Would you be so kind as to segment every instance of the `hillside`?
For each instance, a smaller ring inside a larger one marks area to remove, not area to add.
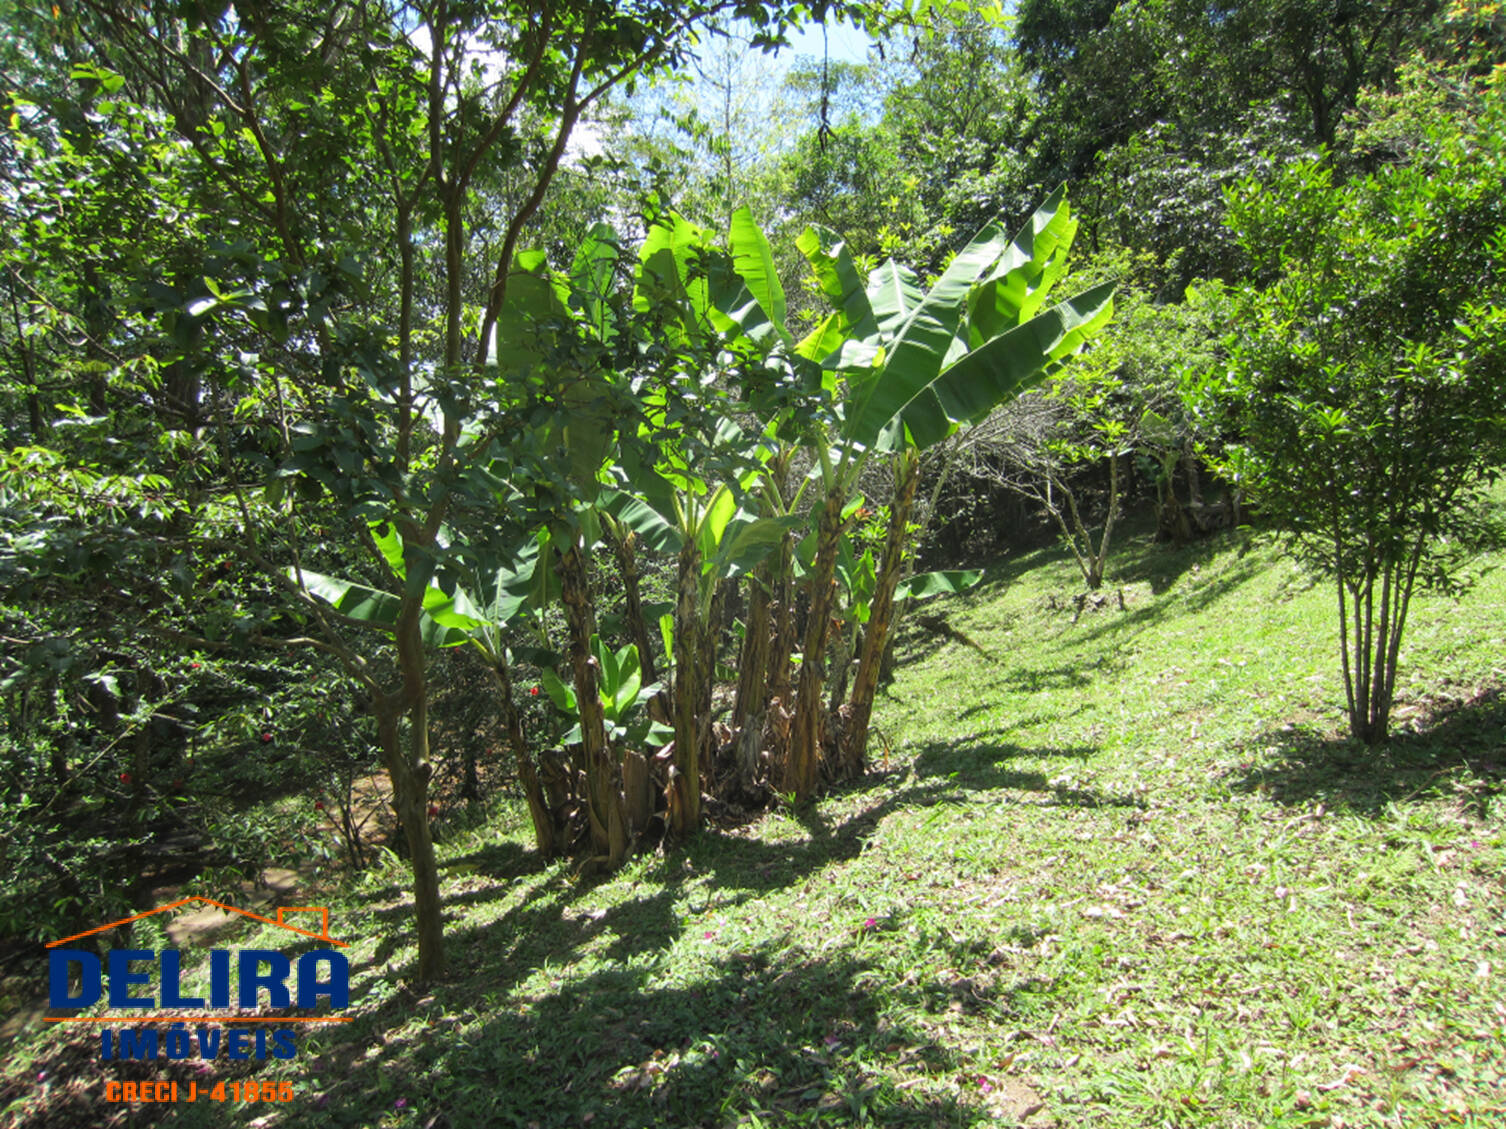
[[[453,979],[420,999],[401,985],[413,952],[376,938],[407,914],[401,863],[375,868],[334,912],[334,934],[355,943],[355,1023],[305,1044],[293,1071],[271,1062],[261,1077],[292,1078],[298,1097],[292,1106],[242,1107],[242,1122],[297,1126],[1014,1125],[1072,1128],[1497,1125],[1505,1118],[1506,934],[1506,698],[1506,574],[1488,557],[1463,598],[1420,597],[1405,645],[1396,739],[1380,754],[1343,740],[1330,590],[1310,583],[1266,541],[1237,534],[1180,553],[1134,541],[1117,561],[1124,592],[1074,618],[1072,566],[1052,550],[1010,559],[968,596],[928,606],[991,656],[912,626],[902,637],[899,675],[880,707],[876,774],[804,811],[777,811],[758,826],[708,828],[689,847],[640,858],[600,885],[531,861],[524,813],[512,811],[441,843]],[[0,1111],[15,1125],[97,1123],[95,1062],[75,1076],[51,1030],[11,1049]],[[226,1109],[178,1107],[176,1124],[229,1124]]]

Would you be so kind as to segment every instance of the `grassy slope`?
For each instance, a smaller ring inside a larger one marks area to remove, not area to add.
[[[1019,559],[993,585],[936,608],[993,656],[914,633],[879,724],[894,745],[888,770],[804,813],[780,813],[739,832],[707,832],[687,849],[641,859],[599,886],[531,866],[516,814],[445,845],[454,981],[419,999],[399,985],[412,951],[379,938],[408,922],[400,868],[377,874],[336,918],[335,934],[357,941],[359,1022],[319,1037],[290,1073],[301,1095],[295,1107],[255,1109],[269,1124],[467,1126],[887,1124],[1230,1127],[1506,1124],[1506,802],[1493,793],[1506,771],[1506,703],[1480,691],[1506,682],[1506,575],[1489,571],[1463,600],[1420,599],[1405,647],[1399,738],[1381,754],[1336,739],[1339,698],[1329,590],[1311,587],[1268,547],[1233,538],[1183,553],[1132,545],[1119,560],[1128,606],[1091,611],[1072,624],[1070,566],[1050,552]],[[226,1110],[182,1109],[180,1124],[227,1124]],[[20,1118],[36,1093],[19,1095],[10,1113]]]

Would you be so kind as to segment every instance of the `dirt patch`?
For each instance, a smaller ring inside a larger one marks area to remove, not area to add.
[[[1057,1123],[1047,1110],[1045,1100],[1029,1085],[1016,1079],[1006,1077],[990,1081],[991,1088],[985,1097],[984,1103],[995,1123],[1002,1126],[1017,1126],[1023,1129],[1055,1129]]]

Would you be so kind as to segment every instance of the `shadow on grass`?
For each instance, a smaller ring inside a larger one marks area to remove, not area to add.
[[[1498,686],[1465,703],[1434,712],[1416,731],[1396,733],[1385,745],[1372,748],[1346,737],[1323,736],[1306,729],[1267,731],[1241,746],[1254,764],[1230,781],[1234,791],[1262,791],[1277,803],[1297,806],[1320,802],[1332,810],[1345,810],[1370,817],[1381,815],[1389,805],[1453,794],[1482,814],[1488,799],[1506,786],[1506,691]]]
[[[711,939],[723,954],[678,984],[648,963],[598,969],[530,1002],[506,1001],[494,986],[495,974],[512,971],[509,960],[494,960],[465,981],[440,988],[423,1000],[399,996],[329,1042],[308,1066],[326,1085],[300,1099],[292,1118],[301,1126],[368,1126],[401,1107],[431,1129],[458,1126],[722,1126],[754,1113],[766,1124],[969,1126],[989,1123],[987,1111],[959,1102],[955,1083],[939,1095],[898,1088],[901,1081],[958,1074],[965,1064],[920,1025],[889,1019],[899,1009],[945,1012],[952,987],[925,981],[880,985],[862,945],[883,943],[877,935],[835,956],[820,957]],[[907,1072],[873,1070],[878,1058],[909,1064]],[[429,1022],[429,1016],[461,1018],[450,1026]],[[456,944],[487,945],[484,933]]]
[[[511,998],[497,984],[518,977],[515,956],[497,950],[488,928],[459,933],[450,940],[472,971],[421,997],[401,988],[346,1027],[301,1037],[294,1102],[256,1107],[257,1123],[329,1129],[383,1125],[449,1129],[489,1126],[552,1129],[592,1124],[619,1127],[734,1125],[755,1114],[766,1125],[978,1126],[998,1123],[989,1111],[960,1097],[977,1091],[959,1084],[968,1063],[938,1032],[954,1002],[972,1009],[1007,1009],[1009,994],[991,985],[914,975],[899,983],[881,971],[884,931],[905,926],[898,918],[869,930],[833,956],[708,938],[720,954],[682,979],[667,974],[660,959],[596,968],[530,1000]],[[174,1106],[98,1107],[81,1093],[62,1094],[9,1125],[45,1126],[151,1125],[161,1119],[192,1129],[244,1122],[248,1112],[207,1101]],[[105,1076],[147,1080],[182,1074],[185,1090],[192,1063],[122,1063]],[[214,1077],[257,1078],[261,1064],[247,1063]],[[633,931],[636,916],[625,906],[621,928]]]
[[[1098,651],[1104,641],[1126,640],[1166,618],[1209,609],[1270,567],[1266,557],[1256,550],[1249,531],[1227,531],[1179,548],[1154,542],[1147,532],[1127,542],[1112,560],[1109,579],[1073,623],[1076,605],[1070,594],[1064,600],[1060,591],[1048,598],[1066,632],[1062,640],[1081,651]],[[1027,574],[1071,559],[1064,548],[1041,548],[988,567],[984,584],[961,595],[928,606],[932,614],[951,619],[958,611],[997,601],[1002,591]],[[1000,666],[1000,676],[1012,690],[1034,692],[1053,689],[1080,688],[1093,681],[1094,674],[1068,664],[1048,670],[1005,669],[1015,656],[1002,649],[991,656]],[[951,635],[926,629],[913,614],[903,618],[894,644],[905,663],[922,662],[955,640]],[[1121,610],[1114,592],[1129,585],[1148,582],[1153,598]],[[1239,553],[1203,580],[1182,584],[1174,595],[1167,595],[1180,580],[1223,557],[1236,545]],[[1016,611],[989,624],[989,631],[1000,631],[1022,616]]]
[[[963,750],[936,745],[921,750],[910,776],[871,777],[835,794],[866,805],[833,820],[829,807],[790,812],[806,835],[785,841],[709,829],[643,871],[647,894],[602,909],[582,909],[582,886],[544,880],[497,919],[449,931],[454,978],[422,1001],[403,991],[334,1040],[316,1067],[331,1086],[302,1104],[299,1125],[365,1125],[400,1098],[436,1125],[727,1125],[754,1113],[766,1124],[968,1126],[997,1123],[997,1113],[970,1103],[951,1079],[968,1065],[917,1020],[896,1021],[895,1015],[945,1014],[951,1008],[1007,1008],[989,984],[915,976],[900,983],[880,972],[885,933],[904,934],[903,914],[846,940],[827,956],[796,947],[744,946],[722,932],[719,912],[803,881],[859,854],[887,815],[900,807],[967,802],[975,791],[1000,788],[1039,792],[1050,801],[1087,807],[1127,802],[1087,790],[1053,786],[1043,773],[1008,768],[1019,757],[1083,760],[1096,750],[1083,746],[1047,751],[986,743]],[[711,966],[678,981],[667,962],[685,941],[719,951]],[[518,986],[552,967],[562,970],[553,988],[520,1002]],[[461,1040],[423,1018],[431,1012],[466,1030]],[[499,890],[489,886],[452,895],[446,906]],[[943,1084],[928,1091],[905,1085],[928,1077]],[[686,898],[687,887],[705,895],[704,904]],[[585,974],[567,979],[572,964]]]
[[[1204,612],[1224,600],[1236,589],[1254,579],[1270,567],[1265,559],[1251,555],[1242,557],[1226,565],[1204,582],[1168,597],[1164,588],[1157,592],[1155,578],[1151,577],[1153,599],[1121,611],[1111,605],[1095,612],[1091,619],[1086,617],[1072,630],[1071,643],[1079,649],[1093,651],[1109,638],[1130,638],[1166,618]],[[1211,548],[1199,554],[1210,559],[1215,551]],[[1133,583],[1133,577],[1126,575],[1123,583]]]
[[[1119,807],[1144,807],[1144,799],[1134,794],[1115,794],[1062,782],[1062,776],[1048,777],[1047,772],[1009,768],[1007,763],[1018,758],[1087,761],[1100,750],[1090,746],[1076,745],[1050,749],[1028,748],[1012,744],[981,744],[958,748],[954,743],[925,745],[917,754],[914,763],[916,775],[922,779],[945,779],[952,787],[935,791],[932,798],[911,799],[911,803],[922,805],[939,802],[957,802],[969,792],[1000,790],[1035,792],[1041,795],[1045,804],[1082,808]]]
[[[708,827],[680,849],[659,858],[641,876],[652,892],[605,910],[584,912],[576,909],[591,884],[543,877],[491,921],[455,930],[468,911],[508,900],[514,893],[513,879],[534,870],[525,852],[503,854],[512,867],[469,871],[476,861],[494,857],[488,847],[457,860],[469,869],[462,881],[452,880],[442,901],[447,937],[488,936],[484,957],[461,944],[451,964],[461,977],[502,960],[509,972],[497,971],[489,982],[494,991],[507,992],[539,966],[570,961],[604,937],[609,938],[603,955],[612,960],[626,960],[673,945],[694,915],[747,902],[763,894],[800,883],[830,867],[857,858],[886,816],[901,808],[968,801],[973,790],[1001,788],[1039,792],[1050,801],[1086,807],[1115,802],[1111,799],[1052,785],[1044,773],[1012,771],[999,766],[1004,759],[1043,754],[1023,747],[986,745],[955,753],[958,761],[949,768],[938,745],[923,751],[907,784],[897,773],[874,775],[827,793],[864,805],[837,821],[819,806],[800,807],[787,813],[807,832],[804,837],[782,840]],[[405,899],[369,912],[389,939],[378,944],[375,963],[385,963],[406,940],[412,908]],[[705,878],[706,906],[685,905],[684,890],[689,881]],[[1092,749],[1074,748],[1044,754],[1072,758],[1091,756]],[[375,986],[356,987],[352,1000],[359,1004]]]
[[[886,816],[902,807],[968,802],[977,790],[1004,788],[1037,792],[1056,802],[1096,806],[1114,799],[1053,786],[1042,773],[1008,768],[1018,757],[1080,759],[1093,754],[1086,746],[1047,751],[987,743],[968,749],[924,748],[909,775],[875,775],[833,792],[839,804],[791,812],[806,834],[786,840],[708,829],[684,847],[641,867],[643,892],[601,907],[564,868],[542,872],[525,851],[510,845],[486,846],[448,862],[445,901],[450,978],[422,997],[403,983],[413,969],[392,955],[409,941],[407,899],[370,910],[371,930],[390,937],[353,985],[355,1023],[301,1037],[293,1104],[259,1109],[281,1126],[568,1126],[733,1125],[755,1114],[766,1125],[853,1125],[971,1126],[998,1123],[998,1110],[975,1102],[977,1085],[958,1086],[968,1062],[936,1034],[949,1010],[1008,1009],[1009,991],[938,968],[898,978],[884,963],[909,934],[903,911],[872,926],[841,925],[833,946],[790,942],[810,932],[798,919],[777,941],[744,942],[722,923],[722,911],[799,884],[861,853]],[[174,1106],[169,1119],[184,1127],[225,1124],[222,1108]],[[19,1125],[88,1124],[88,1117],[53,1119],[46,1104]],[[690,945],[709,949],[677,975],[673,960]],[[144,1125],[163,1115],[143,1108],[127,1120]],[[768,912],[801,913],[776,901]],[[141,1063],[143,1077],[167,1065]],[[92,1063],[91,1079],[112,1064]],[[88,1100],[87,1111],[115,1115]]]
[[[1109,569],[1111,579],[1105,584],[1122,585],[1145,582],[1149,584],[1152,594],[1159,596],[1167,592],[1188,572],[1201,568],[1232,548],[1238,546],[1238,560],[1244,563],[1252,546],[1251,535],[1248,531],[1226,531],[1179,546],[1154,541],[1149,535],[1125,541],[1120,551],[1115,554]]]

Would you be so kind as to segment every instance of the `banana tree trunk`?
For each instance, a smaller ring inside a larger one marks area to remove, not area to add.
[[[673,834],[678,837],[688,836],[699,826],[701,815],[701,746],[699,717],[703,679],[709,685],[711,673],[702,669],[704,625],[699,614],[700,554],[695,543],[688,541],[679,554],[674,641],[676,655],[674,704],[674,778],[671,785],[670,824]]]
[[[696,711],[698,756],[702,772],[703,783],[709,784],[712,773],[713,750],[712,733],[712,706],[717,666],[717,650],[721,629],[719,625],[724,617],[729,588],[736,586],[733,580],[717,586],[711,599],[710,606],[702,608],[702,629],[698,640],[701,676],[698,683],[699,696]]]
[[[619,536],[613,536],[614,551],[622,578],[625,599],[624,618],[629,637],[637,649],[644,684],[656,682],[658,676],[649,633],[642,608],[639,571],[636,556],[636,534],[624,528]],[[655,720],[665,724],[671,721],[668,694],[661,690],[647,702],[648,713]]]
[[[816,556],[809,577],[809,607],[795,709],[785,767],[784,791],[793,792],[797,802],[807,801],[816,791],[825,724],[824,678],[823,663],[830,632],[835,585],[835,568],[839,546],[843,495],[839,490],[828,490],[819,521]]]
[[[606,738],[604,710],[601,704],[597,667],[590,641],[597,631],[578,534],[571,533],[568,548],[562,548],[559,555],[561,598],[565,610],[569,637],[569,653],[581,726],[582,764],[586,779],[587,814],[595,859],[614,869],[622,864],[627,855],[627,821],[623,801],[619,767]]]
[[[828,713],[834,713],[839,709],[847,693],[848,681],[857,643],[856,637],[857,625],[854,618],[849,625],[846,621],[848,617],[844,615],[833,615],[840,625],[828,680],[830,684],[828,691],[829,702]],[[834,602],[834,611],[839,610]]]
[[[510,670],[505,652],[499,652],[491,669],[499,691],[500,705],[508,740],[514,752],[518,776],[529,811],[537,849],[544,860],[553,859],[560,845],[557,841],[557,824],[547,804],[522,726],[521,713],[515,704]]]
[[[860,775],[866,768],[866,751],[873,705],[882,670],[895,612],[894,595],[902,575],[909,544],[906,532],[910,516],[914,508],[919,480],[919,456],[912,448],[901,455],[896,495],[891,506],[888,530],[859,660],[859,665],[850,701],[851,708],[842,768],[845,774]]]
[[[767,683],[771,644],[770,599],[771,569],[766,561],[754,571],[751,580],[743,643],[740,651],[738,684],[732,719],[733,731],[741,730],[749,718],[762,712]]]
[[[624,619],[630,638],[637,650],[644,684],[655,682],[657,675],[650,638],[642,608],[639,573],[636,558],[636,536],[631,530],[623,529],[621,535],[612,538],[615,555],[623,583],[625,604]]]
[[[770,700],[777,697],[785,711],[790,707],[789,678],[794,641],[793,600],[793,538],[788,532],[780,538],[778,551],[766,560],[768,592],[769,649],[765,659],[762,694],[748,702],[749,715],[763,713]],[[780,453],[771,463],[769,489],[774,495],[769,500],[771,513],[787,512],[787,483],[791,453],[787,450]]]
[[[778,698],[785,709],[790,707],[790,675],[795,635],[795,626],[793,612],[794,591],[793,582],[793,541],[787,534],[781,542],[771,579],[772,615],[771,649],[768,661],[767,687],[764,700]]]

